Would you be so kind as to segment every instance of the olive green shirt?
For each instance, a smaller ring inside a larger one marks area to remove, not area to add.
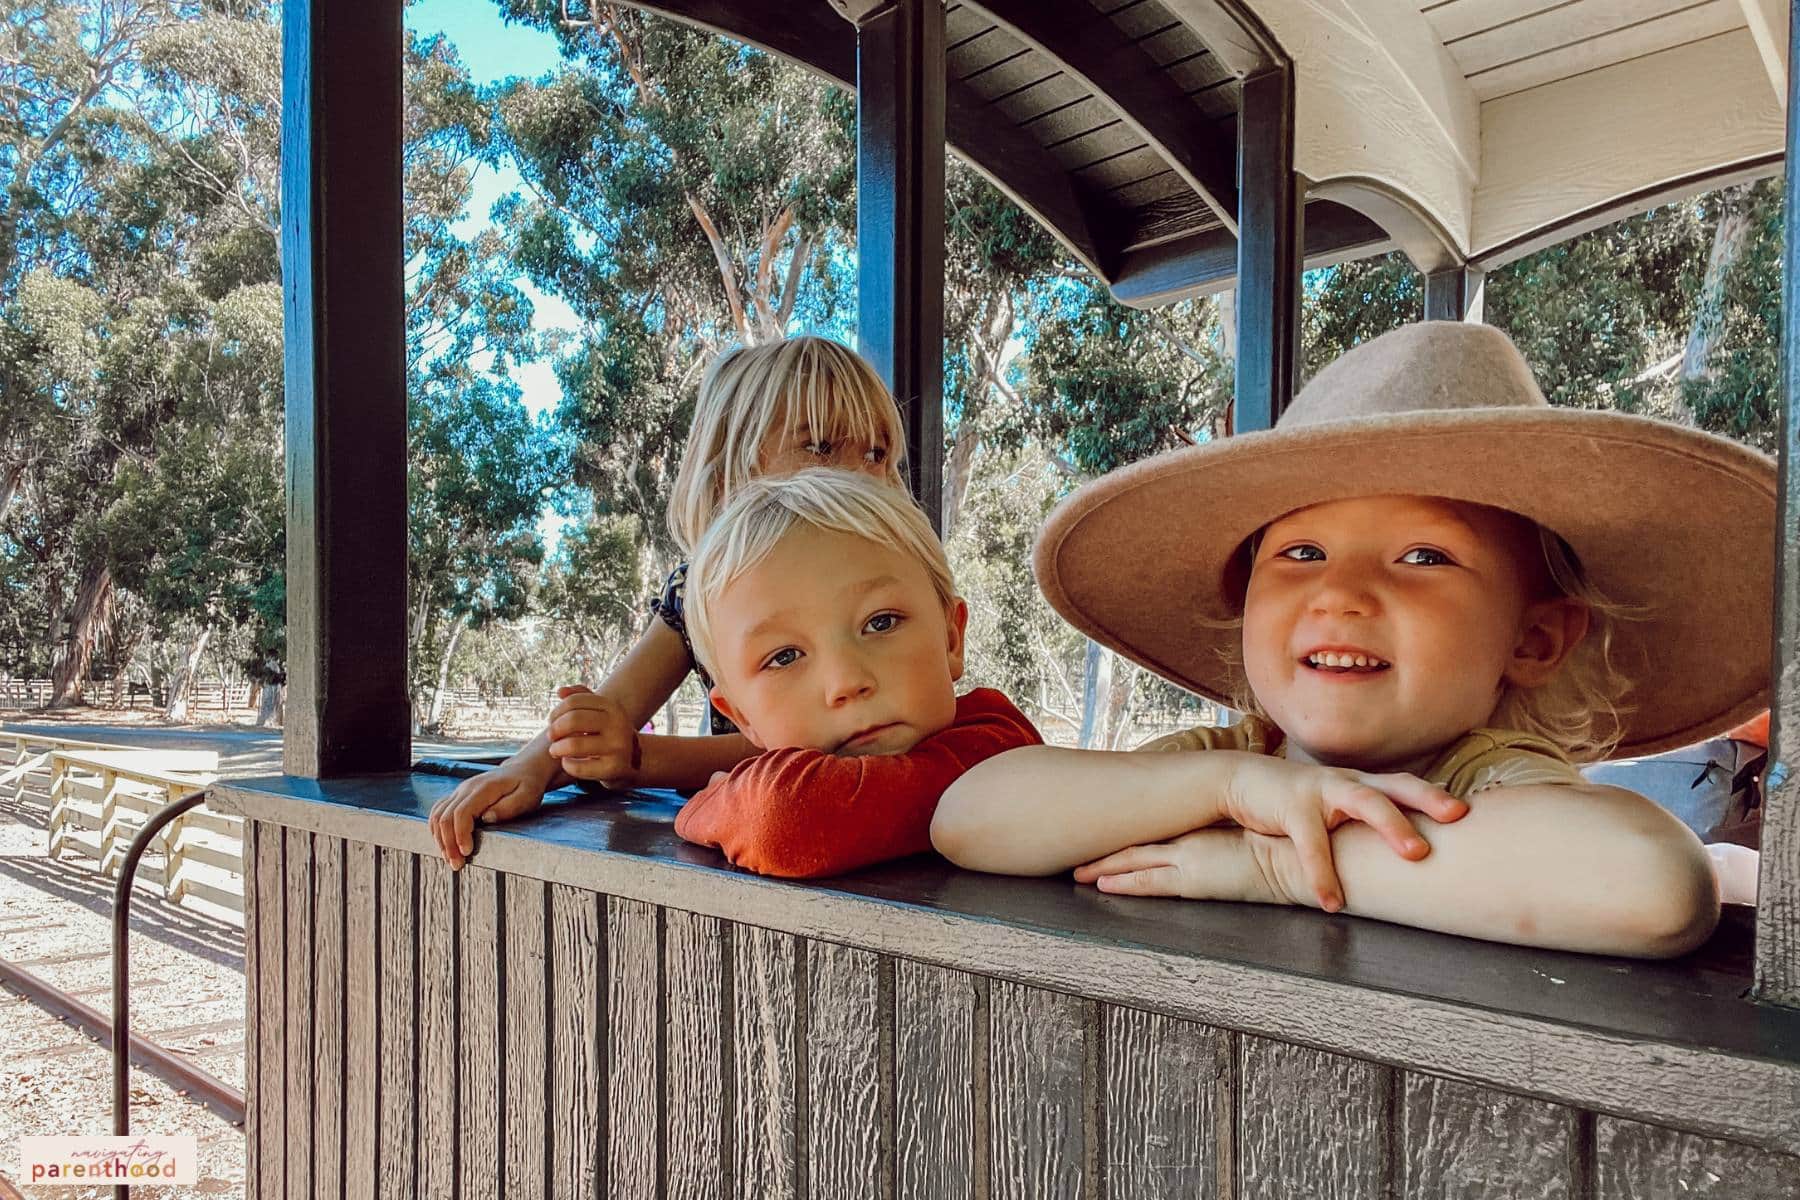
[[[1557,745],[1539,736],[1512,730],[1484,728],[1473,730],[1443,750],[1419,776],[1460,799],[1491,787],[1542,784],[1581,784],[1584,778]],[[1197,727],[1158,737],[1137,748],[1142,751],[1234,750],[1258,754],[1285,755],[1282,732],[1262,718],[1247,715],[1239,724],[1227,727]]]

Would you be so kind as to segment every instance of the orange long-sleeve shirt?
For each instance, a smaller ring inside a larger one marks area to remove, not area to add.
[[[903,754],[839,757],[813,749],[779,749],[750,758],[685,803],[676,820],[675,832],[690,842],[719,848],[732,863],[761,874],[798,878],[832,875],[930,849],[929,827],[938,802],[953,781],[977,763],[1009,749],[1043,742],[1032,723],[999,691],[982,688],[958,699],[954,723]]]

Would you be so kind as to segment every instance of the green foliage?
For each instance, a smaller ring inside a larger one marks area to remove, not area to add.
[[[1221,411],[1228,389],[1224,358],[1200,349],[1205,326],[1193,331],[1202,337],[1174,339],[1160,327],[1184,315],[1191,321],[1197,314],[1148,314],[1120,306],[1099,286],[1061,283],[1042,292],[1028,358],[1032,405],[1016,428],[1060,448],[1075,471],[1090,477],[1195,439]]]

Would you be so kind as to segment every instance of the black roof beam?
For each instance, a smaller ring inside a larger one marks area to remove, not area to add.
[[[1105,278],[1107,252],[1097,236],[1086,205],[1071,180],[1034,140],[1002,119],[966,85],[951,80],[946,92],[945,137],[949,147],[1037,220],[1090,269]],[[856,28],[827,3],[794,3],[789,0],[648,0],[631,6],[691,24],[796,61],[851,91],[856,87]]]
[[[1121,259],[1111,291],[1120,302],[1136,308],[1150,308],[1234,287],[1238,272],[1238,240],[1225,230],[1216,228],[1129,252]],[[1386,230],[1354,209],[1331,201],[1311,200],[1305,205],[1304,270],[1393,250],[1393,240]]]
[[[977,5],[1019,39],[1042,50],[1115,110],[1202,198],[1224,226],[1235,235],[1238,219],[1236,144],[1225,132],[1209,128],[1197,107],[1133,38],[1083,0],[983,0]]]

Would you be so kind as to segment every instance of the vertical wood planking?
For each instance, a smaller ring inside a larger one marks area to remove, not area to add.
[[[554,1154],[549,1192],[557,1200],[606,1195],[602,1173],[605,1084],[600,1039],[604,1021],[601,1002],[606,967],[600,929],[602,898],[591,892],[559,884],[550,888],[552,943],[550,975],[554,986],[549,1104],[552,1115],[551,1144]]]
[[[378,850],[378,983],[379,1007],[377,1047],[379,1090],[378,1193],[383,1200],[404,1200],[415,1195],[418,1150],[416,1101],[417,1095],[416,931],[416,858],[408,852],[384,847]]]
[[[501,975],[497,876],[494,871],[466,864],[459,872],[457,895],[460,954],[458,1047],[460,1067],[458,1082],[459,1200],[500,1200],[501,1048],[505,1035],[499,989]]]
[[[247,1097],[244,1127],[246,1158],[246,1200],[258,1200],[262,1193],[260,1174],[260,1117],[265,1102],[261,1095],[261,1023],[259,1013],[263,965],[260,952],[259,907],[257,892],[261,878],[256,849],[261,823],[245,819],[242,827],[241,842],[244,894],[243,925],[244,932],[245,1032],[244,1089]],[[22,741],[18,748],[18,759],[23,760],[26,750]]]
[[[314,937],[313,960],[314,989],[313,1056],[313,1195],[335,1198],[342,1194],[344,1179],[343,1165],[345,1098],[345,914],[344,841],[318,834],[314,840]]]
[[[727,1148],[724,1143],[722,1113],[728,1117],[734,1106],[726,1090],[728,1064],[724,1061],[726,1046],[721,1035],[726,1014],[725,975],[726,938],[721,921],[674,910],[666,910],[664,948],[667,1010],[662,1032],[666,1040],[666,1200],[723,1200],[729,1194],[723,1170]]]
[[[799,1087],[801,1080],[796,1054],[802,992],[797,987],[797,941],[793,936],[750,926],[735,928],[732,958],[733,1030],[736,1108],[733,1141],[735,1152],[734,1175],[738,1196],[792,1200],[800,1196],[801,1149]]]
[[[292,1197],[313,1196],[311,1173],[312,1057],[312,886],[311,833],[290,828],[285,830],[286,977],[287,1083],[285,1111],[287,1166],[287,1190]]]
[[[1595,1200],[1665,1200],[1670,1197],[1722,1200],[1791,1200],[1800,1194],[1800,1158],[1660,1127],[1602,1116],[1595,1118]]]
[[[348,842],[345,849],[345,1040],[344,1193],[348,1200],[373,1200],[377,1193],[376,1180],[380,1113],[377,1102],[378,1072],[376,1068],[380,1019],[378,952],[378,850],[370,843]]]
[[[1240,1200],[1285,1200],[1296,1195],[1322,1200],[1386,1200],[1388,1193],[1388,1145],[1391,1129],[1390,1097],[1392,1078],[1388,1068],[1285,1043],[1243,1036],[1239,1041],[1238,1169]]]
[[[287,959],[285,945],[286,898],[284,876],[284,836],[282,828],[264,823],[256,840],[256,886],[258,890],[258,928],[261,956],[261,972],[257,996],[261,1053],[259,1057],[259,1194],[266,1200],[281,1200],[285,1195],[286,1024],[285,985]]]
[[[1578,1176],[1583,1149],[1577,1111],[1566,1107],[1464,1083],[1409,1072],[1402,1079],[1398,1160],[1399,1194],[1408,1198],[1453,1196],[1467,1200],[1506,1200],[1523,1196],[1553,1200],[1582,1196],[1583,1183]]]
[[[658,1200],[662,1138],[662,976],[661,914],[654,905],[609,896],[607,903],[606,959],[607,963],[607,1181],[610,1200]]]
[[[1221,1137],[1222,1116],[1231,1114],[1232,1042],[1229,1034],[1211,1027],[1133,1009],[1107,1006],[1102,1010],[1106,1056],[1105,1100],[1107,1157],[1104,1172],[1108,1193],[1115,1200],[1230,1195],[1229,1137]]]
[[[831,1200],[844,1196],[880,1196],[887,1173],[883,1152],[881,1093],[881,1054],[880,955],[830,943],[810,942],[807,946],[807,1158],[809,1195],[817,1200]]]
[[[1054,992],[997,981],[991,985],[990,1103],[992,1118],[992,1196],[999,1200],[1073,1200],[1088,1194],[1086,1073],[1091,1002]]]
[[[456,1065],[457,1055],[455,886],[450,866],[437,855],[417,857],[419,898],[416,937],[419,959],[417,1036],[418,1040],[417,1121],[419,1143],[418,1190],[421,1197],[450,1197],[454,1190],[463,1124],[456,1118]]]
[[[976,1144],[975,1079],[977,984],[970,974],[899,960],[895,964],[894,1004],[895,1048],[894,1075],[897,1171],[898,1200],[970,1200],[976,1193]],[[871,1077],[871,1091],[879,1082]]]
[[[505,969],[503,999],[505,1031],[504,1180],[503,1191],[509,1200],[545,1200],[549,1142],[545,1114],[559,1100],[548,1092],[547,1058],[548,1024],[547,1000],[548,970],[545,939],[547,884],[518,876],[507,876],[504,888]]]

